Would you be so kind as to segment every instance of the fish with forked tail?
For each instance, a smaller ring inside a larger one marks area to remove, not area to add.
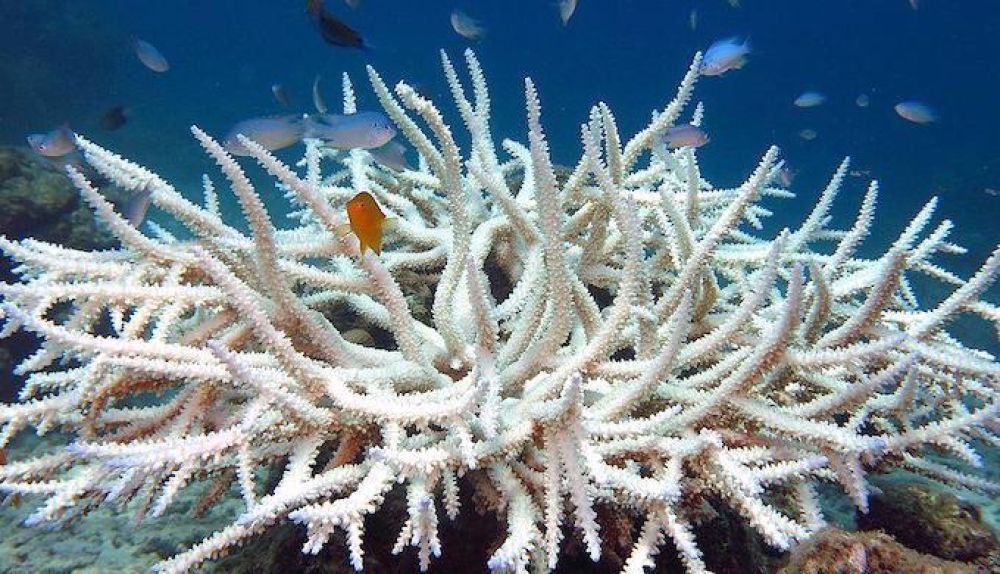
[[[117,105],[105,112],[98,120],[100,127],[108,131],[114,131],[122,127],[127,123],[129,114],[125,107],[121,105]]]
[[[320,114],[308,117],[305,123],[305,130],[304,137],[310,137],[324,140],[328,146],[338,149],[352,149],[356,148],[369,149],[381,147],[393,138],[396,134],[396,130],[391,121],[384,113],[376,111],[362,111],[349,115],[332,114]]]
[[[306,0],[306,11],[312,18],[324,40],[328,43],[335,46],[348,48],[371,49],[370,45],[366,43],[361,34],[332,15],[326,8],[322,0]]]
[[[249,152],[236,136],[241,134],[271,151],[279,150],[295,144],[304,136],[305,128],[303,117],[299,115],[285,115],[283,116],[253,118],[241,121],[232,127],[223,141],[223,147],[230,153],[238,156],[249,155]]]
[[[47,157],[58,157],[66,155],[72,152],[76,149],[75,142],[75,135],[66,124],[44,133],[29,134],[26,138],[29,145],[35,152]]]
[[[749,41],[745,40],[741,42],[735,37],[717,41],[708,48],[703,57],[699,71],[702,76],[719,76],[728,71],[742,68],[745,64],[750,50]]]

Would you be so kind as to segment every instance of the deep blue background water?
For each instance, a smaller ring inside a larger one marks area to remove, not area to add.
[[[0,144],[24,145],[24,135],[66,122],[75,130],[167,176],[185,192],[197,198],[201,172],[215,173],[187,131],[193,122],[220,136],[240,118],[283,112],[270,94],[271,83],[284,83],[296,110],[309,112],[312,77],[323,73],[327,103],[336,108],[341,72],[349,72],[358,86],[363,107],[375,105],[364,76],[364,64],[373,64],[390,84],[402,77],[447,100],[437,50],[444,48],[457,60],[465,47],[473,45],[483,64],[492,90],[495,129],[502,135],[524,140],[523,76],[530,75],[540,87],[545,125],[557,160],[569,163],[579,157],[578,127],[596,100],[609,102],[624,133],[632,133],[669,100],[693,53],[726,36],[749,36],[754,51],[745,69],[701,81],[695,96],[707,106],[706,126],[713,140],[698,153],[706,176],[720,186],[741,182],[769,144],[778,144],[798,176],[793,187],[801,200],[770,203],[777,212],[771,230],[799,222],[841,157],[851,154],[862,177],[851,177],[835,211],[848,226],[870,173],[881,181],[878,234],[868,248],[883,247],[931,195],[941,196],[940,216],[956,220],[955,240],[970,248],[970,256],[945,260],[946,265],[968,276],[1000,240],[996,222],[1000,200],[986,190],[1000,190],[1000,77],[995,37],[1000,36],[1000,4],[995,0],[923,0],[917,12],[904,0],[851,0],[820,2],[746,0],[736,9],[725,1],[582,1],[566,28],[548,0],[420,1],[365,0],[356,12],[338,0],[326,0],[330,9],[361,31],[376,48],[366,52],[329,47],[322,41],[298,1],[99,0],[75,2],[0,0]],[[171,62],[170,72],[157,75],[138,64],[128,44],[133,35],[155,44]],[[904,99],[919,99],[938,109],[941,121],[923,127],[897,118],[891,106]],[[488,28],[484,40],[471,44],[451,30],[448,15],[458,6]],[[132,121],[118,132],[103,132],[96,123],[101,113],[119,103],[130,109]],[[825,106],[802,110],[791,101],[806,88],[820,90],[829,97]],[[797,135],[804,127],[818,131],[818,139],[807,143]],[[870,95],[871,107],[862,110],[853,102],[861,92]],[[698,9],[698,29],[688,26],[691,8]],[[457,126],[453,107],[441,104]],[[980,344],[995,346],[990,334]]]

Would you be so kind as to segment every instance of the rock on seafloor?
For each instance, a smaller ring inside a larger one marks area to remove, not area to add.
[[[900,544],[887,534],[879,532],[862,532],[854,533],[836,529],[828,529],[818,533],[794,549],[786,566],[780,570],[780,574],[974,574],[985,571],[981,567],[959,562],[948,561],[918,552]]]
[[[78,249],[103,249],[113,247],[116,242],[111,234],[97,223],[90,208],[81,201],[80,196],[65,174],[49,161],[24,148],[14,147],[0,147],[0,234],[10,239],[30,237]],[[100,189],[107,199],[120,210],[127,200],[127,193],[113,186]]]
[[[107,229],[97,222],[89,206],[82,201],[79,193],[64,173],[52,162],[25,148],[0,146],[0,235],[12,240],[30,237],[66,247],[89,250],[107,249],[117,245],[117,241]],[[13,374],[13,367],[34,350],[38,343],[32,337],[22,332],[0,341],[0,400],[7,402],[13,400],[21,379]],[[105,186],[100,191],[120,212],[128,200],[128,193],[114,186]],[[10,260],[0,256],[0,281],[12,281]],[[92,182],[97,183],[92,175],[88,175]]]
[[[24,520],[38,508],[40,498],[27,496],[0,504],[0,574],[147,574],[151,566],[196,543],[209,534],[231,522],[240,510],[241,501],[237,498],[229,498],[221,501],[200,518],[192,517],[191,510],[206,488],[197,482],[190,491],[182,491],[177,497],[177,506],[158,518],[146,517],[140,526],[136,521],[144,500],[134,500],[126,505],[109,506],[93,509],[82,519],[70,521],[61,527],[45,528],[24,526]],[[57,432],[41,437],[26,432],[15,439],[10,449],[10,460],[22,459],[28,453],[53,452],[64,447]],[[207,572],[219,571],[209,567],[201,570]]]
[[[883,530],[908,547],[948,560],[954,560],[986,566],[993,565],[1000,568],[1000,542],[995,534],[983,521],[980,509],[952,494],[923,483],[881,484],[882,493],[871,497],[869,513],[857,515],[858,527],[864,530]]]

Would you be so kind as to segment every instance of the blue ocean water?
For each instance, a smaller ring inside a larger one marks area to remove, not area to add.
[[[291,111],[309,111],[312,79],[321,73],[326,100],[336,108],[341,74],[347,71],[359,87],[361,106],[376,105],[365,78],[365,64],[372,64],[390,84],[402,78],[439,97],[451,120],[457,122],[440,69],[438,49],[457,57],[470,45],[482,60],[492,90],[495,130],[501,135],[524,140],[523,77],[529,74],[539,86],[546,128],[557,160],[569,163],[579,155],[578,129],[597,100],[610,104],[624,133],[633,133],[670,99],[694,52],[725,36],[748,38],[754,50],[746,68],[700,81],[695,98],[705,103],[710,143],[698,152],[705,174],[719,186],[740,182],[769,144],[778,144],[797,177],[793,187],[801,200],[774,202],[773,230],[799,222],[832,171],[845,154],[853,156],[853,174],[834,210],[848,224],[869,178],[880,179],[879,233],[866,245],[874,250],[885,246],[931,195],[942,199],[939,215],[956,221],[955,241],[969,248],[969,255],[945,262],[962,275],[971,274],[1000,239],[996,223],[1000,189],[1000,76],[993,39],[1000,33],[1000,7],[992,0],[953,2],[923,1],[915,11],[907,0],[822,3],[789,0],[745,1],[735,8],[725,1],[651,1],[581,2],[567,27],[560,23],[553,3],[525,0],[396,2],[365,0],[356,11],[339,1],[327,0],[331,10],[360,31],[374,48],[366,51],[337,48],[324,43],[299,2],[221,0],[209,3],[187,0],[152,3],[129,0],[81,2],[38,1],[0,3],[0,82],[4,87],[0,112],[0,144],[24,145],[24,135],[63,124],[165,175],[186,193],[196,196],[201,173],[212,169],[187,130],[194,123],[220,137],[241,118],[288,112],[274,100],[269,87],[280,82],[291,96]],[[155,44],[172,64],[167,74],[155,74],[137,62],[129,43],[134,36]],[[936,108],[940,121],[919,126],[897,117],[892,105],[912,98]],[[485,38],[472,43],[452,31],[448,15],[459,7],[486,27]],[[119,131],[106,132],[97,125],[101,114],[114,105],[125,105],[131,121]],[[804,90],[819,90],[828,97],[824,106],[796,109],[791,101]],[[973,323],[958,326],[973,338],[984,326]],[[818,138],[807,142],[798,135],[804,129],[816,130]],[[867,109],[854,104],[861,93],[871,99]],[[990,336],[979,342],[995,348]]]

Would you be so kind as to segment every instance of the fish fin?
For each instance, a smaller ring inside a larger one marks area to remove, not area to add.
[[[732,69],[741,69],[747,64],[748,60],[747,56],[743,56],[732,65]]]
[[[124,212],[125,218],[134,228],[138,229],[144,220],[151,202],[152,191],[148,186],[144,186],[143,188],[133,194],[126,204]]]
[[[399,225],[399,218],[394,216],[384,218],[382,225],[382,232],[398,229]]]
[[[322,97],[319,86],[322,78],[322,74],[317,74],[314,80],[313,87],[313,104],[319,114],[327,114],[328,109]]]

